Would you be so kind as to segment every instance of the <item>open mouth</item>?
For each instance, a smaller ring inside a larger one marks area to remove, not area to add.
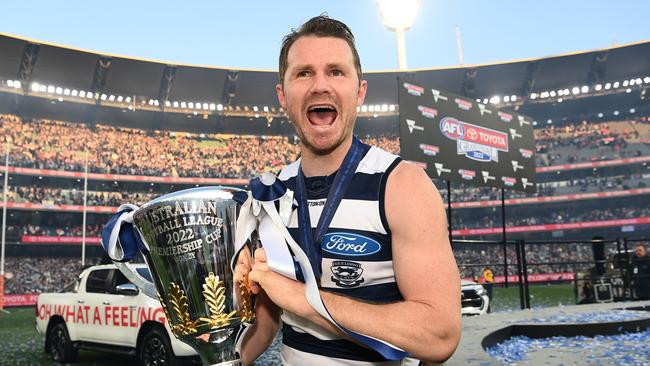
[[[309,121],[312,125],[319,126],[328,126],[333,124],[337,117],[338,113],[335,107],[329,104],[317,104],[309,107],[307,111],[307,117]]]

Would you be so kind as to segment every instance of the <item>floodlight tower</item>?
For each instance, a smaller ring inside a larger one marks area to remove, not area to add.
[[[396,33],[397,39],[399,70],[407,70],[407,63],[405,39],[405,32],[413,25],[422,0],[375,0],[378,6],[385,26]]]

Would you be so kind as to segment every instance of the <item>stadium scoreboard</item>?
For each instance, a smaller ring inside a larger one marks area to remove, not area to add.
[[[431,178],[528,192],[532,193],[536,191],[535,169],[535,148],[532,122],[530,118],[517,113],[502,111],[456,94],[398,78],[399,90],[399,99],[400,147],[402,157],[423,168]]]

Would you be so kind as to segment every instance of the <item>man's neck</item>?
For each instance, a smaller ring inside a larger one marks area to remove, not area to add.
[[[322,155],[316,154],[312,152],[303,145],[302,147],[301,160],[301,167],[305,176],[307,177],[318,176],[326,176],[333,173],[339,169],[352,143],[352,135],[333,151],[328,154]]]

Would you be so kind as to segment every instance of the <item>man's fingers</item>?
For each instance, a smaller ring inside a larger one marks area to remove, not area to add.
[[[264,249],[263,248],[259,248],[255,250],[255,255],[254,259],[256,263],[259,262],[265,262],[267,261],[267,257]]]
[[[240,252],[239,256],[238,257],[237,264],[243,264],[249,266],[250,266],[251,261],[251,257],[249,249],[245,246]]]

